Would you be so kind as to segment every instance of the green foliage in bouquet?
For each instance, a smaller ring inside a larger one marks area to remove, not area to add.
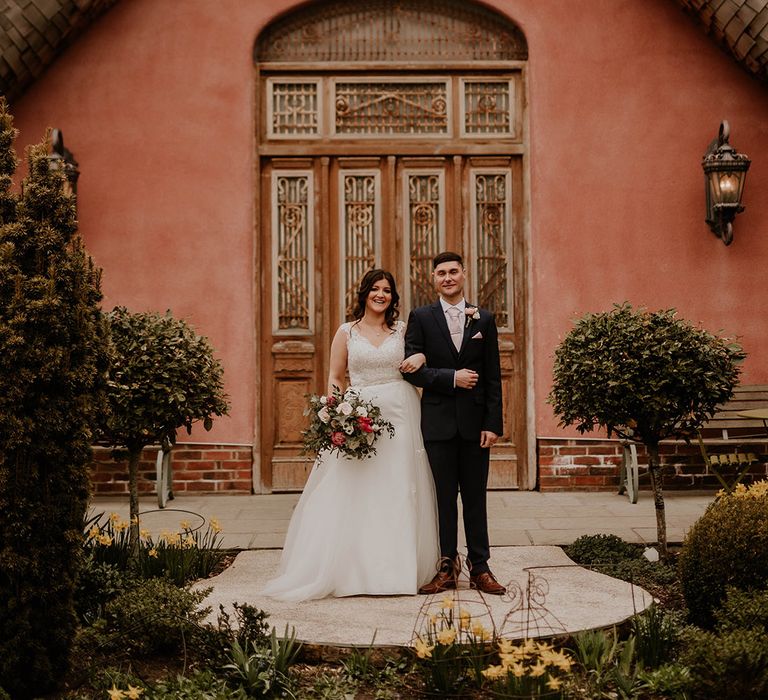
[[[130,530],[131,555],[137,559],[139,550],[138,465],[142,450],[149,444],[175,444],[177,428],[185,427],[189,433],[194,422],[201,421],[207,431],[212,427],[212,417],[226,415],[229,403],[223,389],[223,369],[206,338],[198,335],[188,324],[167,314],[147,313],[132,313],[121,306],[107,314],[111,340],[110,373],[107,392],[108,406],[100,425],[100,439],[112,446],[126,448],[129,456]]]
[[[11,188],[17,161],[12,146],[16,134],[5,101],[0,98],[0,685],[15,698],[37,697],[51,691],[66,671],[77,619],[73,599],[81,552],[81,529],[88,499],[88,466],[91,461],[92,426],[103,407],[103,389],[107,365],[106,330],[100,310],[100,275],[77,235],[75,198],[67,193],[63,172],[49,169],[47,141],[28,150],[29,172],[17,196]]]
[[[740,483],[732,494],[722,493],[693,526],[686,536],[680,556],[679,569],[683,591],[690,613],[691,620],[702,627],[712,628],[716,611],[724,599],[728,587],[743,590],[762,590],[768,580],[768,481],[763,480],[747,487]]]
[[[376,454],[375,442],[385,430],[391,438],[394,434],[394,426],[382,417],[380,409],[372,402],[363,400],[357,390],[349,389],[344,392],[334,386],[331,396],[312,395],[308,397],[308,405],[303,414],[311,417],[309,428],[303,432],[303,454],[327,452],[334,453],[349,459],[360,459],[369,458]]]
[[[739,375],[738,363],[746,356],[738,344],[716,336],[677,317],[674,309],[649,312],[626,304],[616,306],[609,312],[584,315],[556,349],[553,371],[553,387],[548,399],[562,426],[574,425],[581,434],[600,427],[624,439],[644,444],[649,454],[649,472],[654,496],[660,556],[667,559],[666,534],[659,442],[669,438],[689,439],[702,424],[714,414],[718,406],[730,398]]]

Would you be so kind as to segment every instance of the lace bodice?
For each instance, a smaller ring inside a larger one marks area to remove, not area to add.
[[[369,386],[403,380],[398,367],[404,358],[404,340],[405,322],[397,321],[393,332],[384,341],[380,346],[376,347],[360,333],[358,328],[351,322],[342,325],[348,337],[348,366],[351,386]]]

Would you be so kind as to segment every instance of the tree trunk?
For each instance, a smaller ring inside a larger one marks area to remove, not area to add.
[[[663,478],[658,448],[658,444],[646,445],[649,457],[649,470],[650,478],[654,499],[657,529],[657,536],[659,547],[659,555],[661,560],[666,562],[668,559],[665,507],[663,495]]]
[[[130,558],[135,565],[138,565],[139,555],[139,534],[140,530],[139,519],[138,476],[138,466],[143,446],[129,448],[129,500],[130,534],[129,538]]]

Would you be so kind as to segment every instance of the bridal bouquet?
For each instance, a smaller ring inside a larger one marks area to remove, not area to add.
[[[364,401],[353,388],[343,392],[335,386],[330,396],[312,395],[308,397],[309,404],[303,414],[310,416],[310,427],[302,433],[303,439],[302,454],[313,452],[328,451],[350,459],[359,459],[368,458],[376,454],[375,442],[383,431],[387,431],[391,438],[394,434],[394,426],[388,421],[382,418],[380,409],[370,401]]]

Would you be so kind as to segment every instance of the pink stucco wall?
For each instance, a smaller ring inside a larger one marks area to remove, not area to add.
[[[544,400],[550,386],[552,351],[575,317],[625,300],[652,308],[677,307],[682,315],[712,330],[740,335],[750,356],[743,373],[746,383],[768,383],[768,330],[764,318],[768,238],[768,91],[716,47],[671,0],[497,0],[488,3],[520,24],[529,42],[531,316],[537,435],[562,435]],[[258,278],[258,261],[253,261],[253,43],[262,26],[297,3],[292,0],[184,0],[134,0],[122,2],[91,27],[12,108],[21,134],[17,148],[40,139],[47,125],[61,128],[80,165],[80,230],[104,274],[105,308],[121,303],[134,310],[170,309],[210,338],[224,364],[233,414],[196,438],[216,442],[252,443],[254,427],[255,371],[253,278]],[[727,249],[704,225],[702,155],[724,117],[731,122],[731,143],[753,159],[745,193],[746,212],[736,218],[734,243]]]

